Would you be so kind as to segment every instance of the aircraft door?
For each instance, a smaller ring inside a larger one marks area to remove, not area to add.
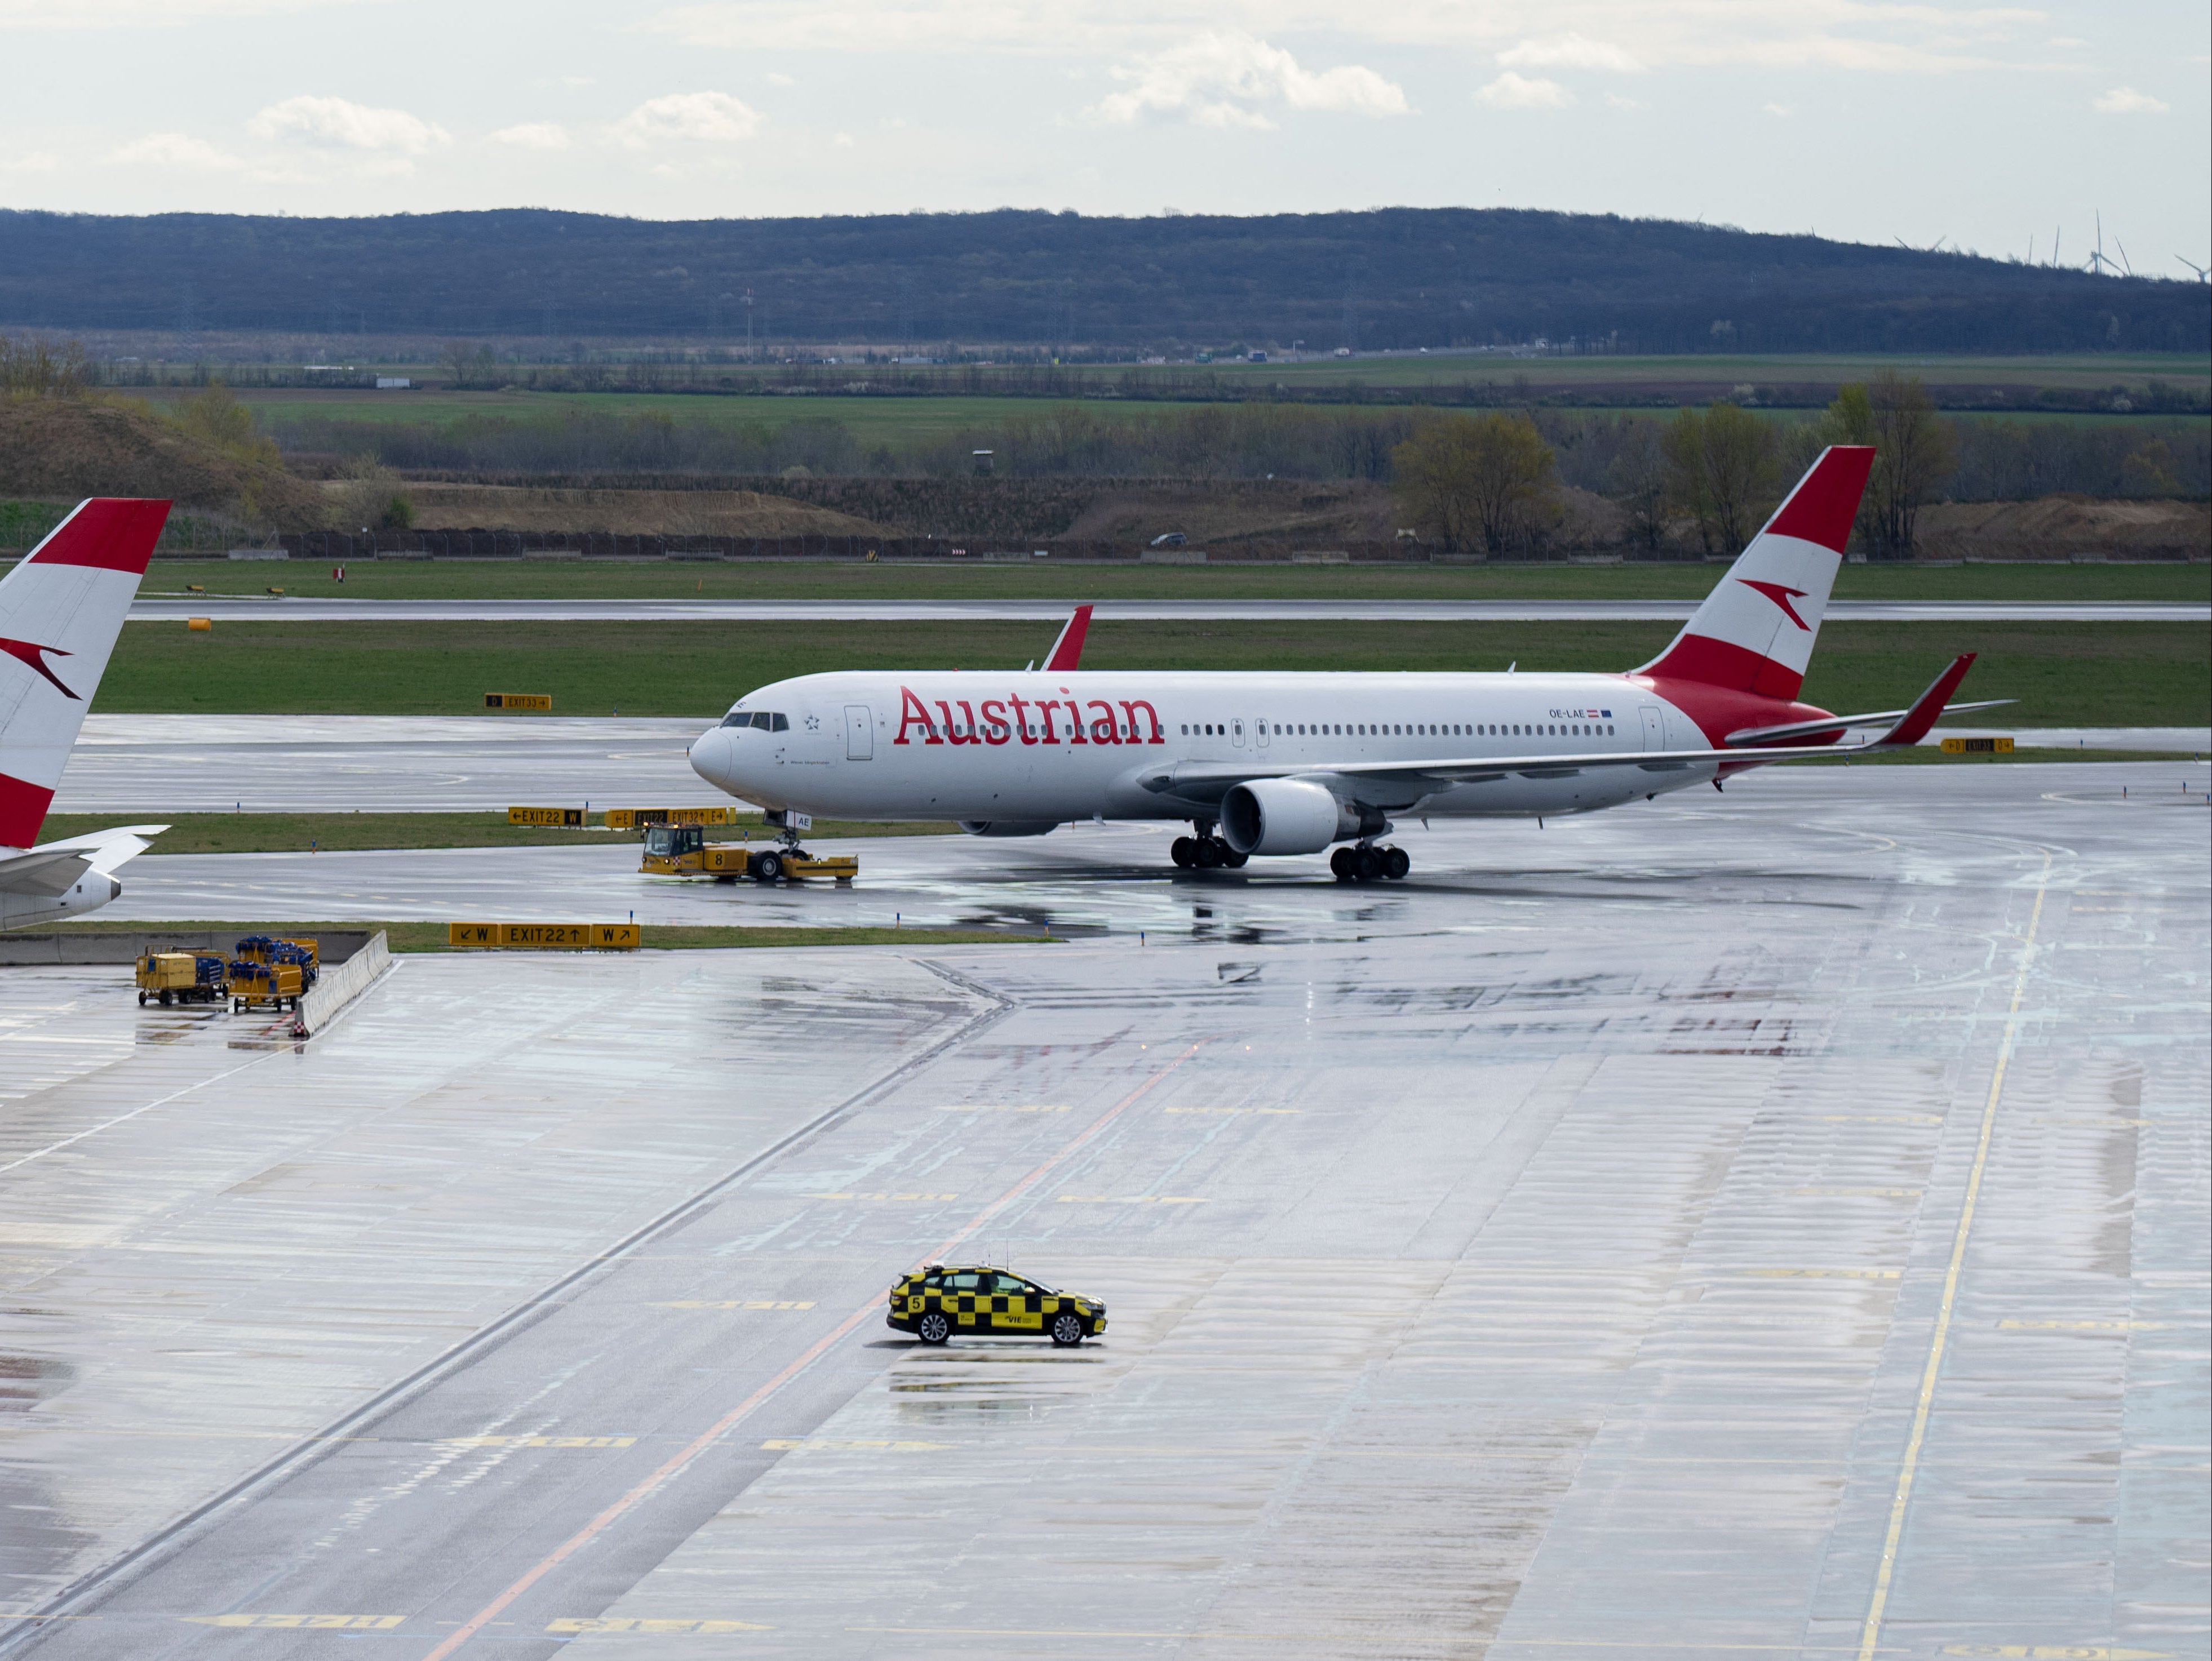
[[[1243,718],[1232,718],[1231,724],[1231,732],[1232,746],[1241,748],[1244,746],[1246,740],[1245,721]]]
[[[1254,724],[1255,742],[1257,748],[1267,748],[1270,744],[1270,734],[1268,724],[1265,719],[1255,719]]]
[[[1640,710],[1643,728],[1644,749],[1648,751],[1662,750],[1665,747],[1662,712],[1656,707],[1646,706]]]
[[[847,740],[847,755],[848,761],[861,761],[872,759],[872,718],[870,708],[866,706],[849,705],[844,708]]]

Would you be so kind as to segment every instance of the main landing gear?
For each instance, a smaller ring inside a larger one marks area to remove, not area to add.
[[[1175,864],[1182,869],[1239,869],[1247,863],[1249,856],[1237,852],[1218,835],[1178,836],[1171,844],[1170,853]]]
[[[1410,857],[1399,846],[1378,847],[1370,842],[1353,846],[1340,846],[1331,853],[1330,868],[1339,881],[1368,882],[1382,880],[1403,880],[1410,872]]]

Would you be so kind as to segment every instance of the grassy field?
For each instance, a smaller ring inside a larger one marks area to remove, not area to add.
[[[1055,937],[957,929],[851,927],[777,927],[647,925],[641,934],[642,949],[679,949],[900,945],[924,950],[950,945],[1050,943]],[[389,949],[395,953],[440,953],[468,949],[451,947],[446,922],[345,920],[320,922],[274,922],[259,919],[215,919],[167,923],[90,921],[64,924],[46,932],[73,934],[134,933],[170,928],[180,933],[248,927],[282,937],[316,937],[330,932],[386,931]]]
[[[1050,599],[1079,602],[1123,599],[1627,599],[1703,597],[1723,579],[1719,563],[1456,566],[1053,566],[1048,562],[909,564],[791,561],[757,566],[658,561],[362,561],[349,565],[342,585],[323,561],[162,561],[151,567],[141,586],[145,594],[179,594],[193,583],[216,595],[259,596],[272,584],[301,597],[460,599],[496,598]],[[2050,563],[1935,566],[1889,563],[1845,565],[1838,574],[1837,597],[1869,600],[2148,601],[2212,603],[2212,562]]]
[[[211,633],[191,633],[176,623],[127,625],[94,702],[99,712],[479,715],[487,689],[551,693],[556,714],[689,715],[708,721],[746,690],[775,680],[838,668],[1008,670],[1036,658],[1049,640],[1036,624],[989,621],[912,624],[778,623],[226,623]],[[1957,652],[1982,652],[1965,695],[2020,699],[2002,719],[2022,725],[2203,724],[2212,718],[2212,632],[2195,624],[1829,623],[1803,693],[1808,700],[1842,712],[1894,707],[1917,694]],[[1091,629],[1085,664],[1098,669],[1479,670],[1624,670],[1650,658],[1675,631],[1667,623],[1254,622],[1103,622]]]
[[[482,813],[355,813],[308,814],[175,814],[165,815],[170,827],[155,842],[155,852],[164,855],[280,852],[324,852],[635,844],[640,833],[594,827],[575,830],[508,825],[503,815]],[[954,825],[817,820],[809,835],[816,840],[852,837],[957,834]],[[51,814],[40,831],[41,840],[54,840],[100,830],[118,822],[115,814]],[[760,814],[746,814],[730,825],[707,827],[710,840],[763,840],[768,833]],[[715,793],[702,787],[699,803],[709,804]]]
[[[658,413],[677,418],[776,427],[805,416],[836,421],[865,446],[887,446],[900,452],[1006,422],[1047,418],[1059,407],[1078,402],[1087,418],[1105,421],[1136,419],[1161,413],[1241,407],[1232,400],[978,396],[972,395],[848,396],[829,391],[812,396],[690,393],[416,390],[387,391],[335,389],[242,389],[238,397],[266,423],[271,419],[438,424],[474,414],[538,419],[574,409],[622,415]],[[1440,373],[1432,380],[1372,385],[1357,408],[1376,415],[1456,402],[1462,377]],[[2005,420],[2098,424],[2174,418],[2100,411],[2023,410],[2002,412]],[[1576,403],[1584,414],[1666,415],[1649,403]],[[1702,380],[1680,394],[1685,402],[1704,402],[1729,391],[1723,379]],[[1753,412],[1772,419],[1802,420],[1807,409],[1759,407]],[[1529,388],[1529,397],[1577,390],[1573,382],[1549,382]],[[2114,373],[2094,383],[2098,388],[2141,381],[2142,377]],[[1307,384],[1327,385],[1326,366],[1286,366],[1284,376],[1309,367],[1318,373]],[[183,394],[159,390],[150,395],[156,404]],[[1487,372],[1510,380],[1510,365]],[[1869,371],[1861,367],[1841,378],[1863,379]],[[1331,402],[1317,408],[1344,410],[1353,406]],[[1337,371],[1337,379],[1359,379]]]

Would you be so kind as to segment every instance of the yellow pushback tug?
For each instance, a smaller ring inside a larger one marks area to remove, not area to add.
[[[708,844],[702,827],[696,825],[658,825],[646,829],[641,873],[687,877],[703,876],[730,882],[744,876],[759,882],[827,877],[842,885],[850,884],[858,872],[858,859],[852,856],[816,857],[788,840],[756,851],[743,844]]]

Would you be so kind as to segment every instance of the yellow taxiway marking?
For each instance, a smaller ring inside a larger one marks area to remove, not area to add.
[[[877,1440],[770,1439],[760,1443],[761,1449],[770,1451],[881,1451],[902,1452],[949,1451],[957,1445],[939,1442]]]
[[[947,1105],[938,1107],[935,1111],[959,1112],[1066,1113],[1072,1111],[1072,1105]]]
[[[1181,1205],[1208,1203],[1205,1198],[1196,1197],[1160,1196],[1107,1196],[1064,1194],[1058,1197],[1058,1203],[1129,1204],[1144,1204]]]
[[[1768,1268],[1747,1270],[1741,1272],[1747,1277],[1761,1278],[1835,1278],[1875,1281],[1898,1281],[1902,1272],[1897,1270],[1865,1268]]]
[[[1977,1140],[1908,1439],[1894,1491],[1875,1581],[1862,1630],[1859,1655],[1865,1661],[1874,1656],[1894,1574],[1896,1561],[1948,1338],[1974,1216],[1993,1139],[1996,1114],[2017,1037],[2019,1021],[2048,888],[2052,856],[2046,851],[2029,923],[2021,941],[2020,960],[1995,1068],[1980,1118]]]
[[[390,1630],[401,1625],[406,1617],[399,1615],[383,1616],[335,1614],[231,1614],[206,1616],[179,1617],[185,1622],[230,1628],[346,1630]]]
[[[1170,1106],[1163,1110],[1165,1113],[1211,1116],[1225,1116],[1244,1114],[1261,1116],[1296,1116],[1304,1110],[1227,1107],[1186,1107]]]
[[[779,1310],[783,1311],[811,1309],[817,1306],[813,1300],[686,1300],[654,1302],[651,1306],[690,1310]]]
[[[669,1619],[615,1617],[577,1617],[556,1619],[547,1625],[546,1632],[565,1634],[627,1632],[672,1634],[721,1634],[774,1630],[770,1626],[741,1621],[714,1619]]]
[[[1798,1188],[1793,1191],[1796,1197],[1856,1197],[1903,1198],[1921,1197],[1924,1191],[1916,1187],[1885,1187],[1813,1186]]]
[[[1996,1323],[2000,1330],[2113,1332],[2165,1330],[2172,1324],[2161,1321],[2132,1320],[2073,1320],[2007,1318]]]
[[[876,1191],[866,1192],[847,1191],[807,1193],[803,1197],[831,1200],[881,1201],[953,1201],[959,1197],[957,1192],[908,1191]]]
[[[633,1436],[563,1436],[516,1434],[498,1434],[440,1439],[441,1444],[449,1446],[497,1447],[501,1446],[569,1448],[628,1447],[635,1445],[637,1439]]]

